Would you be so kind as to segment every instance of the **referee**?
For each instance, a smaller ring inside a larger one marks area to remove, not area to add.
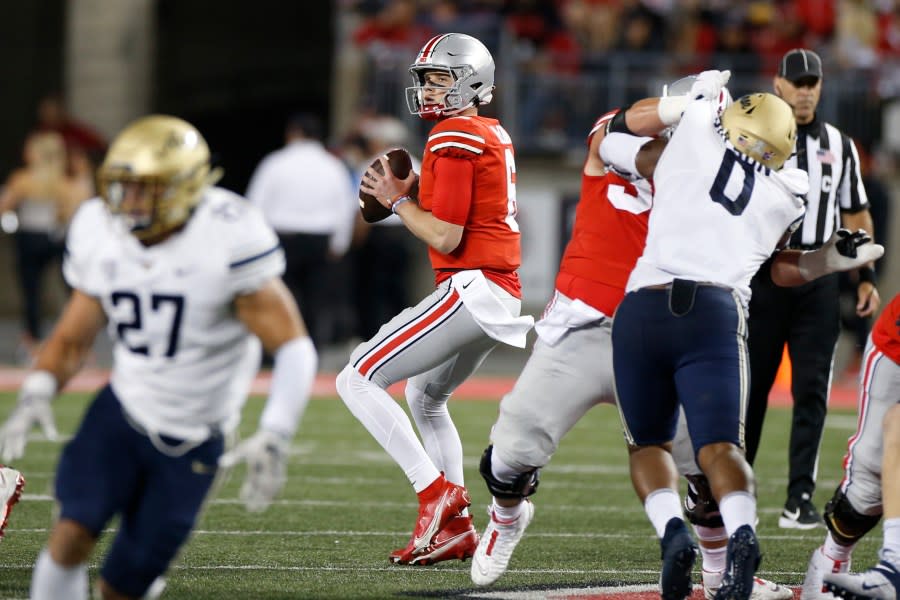
[[[823,522],[811,500],[814,492],[819,449],[830,389],[835,349],[840,332],[838,274],[831,274],[795,288],[780,288],[771,281],[771,259],[760,268],[751,283],[752,295],[749,307],[749,348],[751,379],[745,436],[748,463],[753,463],[758,449],[769,394],[781,361],[783,346],[787,343],[792,369],[793,414],[790,440],[787,500],[778,523],[781,528],[811,529]],[[807,196],[805,217],[790,241],[789,247],[810,250],[820,247],[840,227],[874,232],[866,194],[861,180],[858,155],[854,142],[845,134],[816,115],[823,75],[820,56],[809,49],[792,49],[783,56],[774,83],[774,92],[792,106],[798,127],[796,151],[784,166],[800,168],[808,173],[810,190]],[[873,314],[880,305],[873,268],[860,268],[856,312],[861,317]]]

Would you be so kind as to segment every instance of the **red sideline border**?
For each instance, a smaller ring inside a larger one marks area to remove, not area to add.
[[[498,400],[513,387],[515,377],[481,376],[475,375],[465,382],[454,392],[454,399],[477,400]],[[109,371],[104,369],[91,369],[80,372],[66,387],[66,391],[94,391],[103,385],[109,378]],[[857,393],[855,381],[838,381],[833,384],[829,406],[852,409],[856,407]],[[18,368],[0,367],[0,391],[16,391],[28,370]],[[312,392],[314,397],[331,397],[336,396],[334,373],[320,373],[316,378]],[[791,405],[790,389],[776,385],[770,394],[769,406],[784,407]],[[267,394],[269,387],[270,375],[269,371],[263,371],[255,380],[251,389],[252,394]],[[395,396],[403,396],[404,383],[396,383],[387,390]]]

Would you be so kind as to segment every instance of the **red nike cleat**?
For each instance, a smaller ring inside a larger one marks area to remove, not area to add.
[[[13,507],[19,500],[25,484],[25,480],[21,473],[17,470],[0,465],[0,540],[4,535],[8,519]]]
[[[401,551],[395,551],[391,556],[397,554],[406,563],[415,555],[421,554],[431,545],[439,531],[444,528],[453,517],[460,515],[461,511],[471,504],[468,492],[465,487],[457,485],[447,481],[443,474],[419,494],[419,513],[412,537],[407,547]]]
[[[472,523],[472,516],[457,515],[451,519],[445,527],[438,532],[432,543],[420,553],[413,554],[409,552],[409,548],[398,549],[391,553],[390,562],[394,564],[404,564],[424,566],[443,561],[456,559],[464,560],[473,556],[478,544],[478,535]]]

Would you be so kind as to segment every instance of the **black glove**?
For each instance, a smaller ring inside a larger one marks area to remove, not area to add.
[[[871,237],[863,228],[853,232],[843,227],[835,232],[839,239],[835,242],[835,247],[839,254],[848,258],[857,258],[857,248],[862,245],[872,241]]]

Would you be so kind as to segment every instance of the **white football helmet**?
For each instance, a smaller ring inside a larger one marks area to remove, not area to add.
[[[448,33],[435,36],[424,45],[409,69],[414,85],[406,89],[406,101],[411,114],[417,115],[424,119],[431,120],[456,114],[472,106],[485,105],[491,101],[494,84],[495,65],[491,54],[480,41],[469,35],[458,33]],[[434,71],[446,73],[452,76],[454,83],[447,90],[440,104],[426,104],[424,98],[425,74]]]

